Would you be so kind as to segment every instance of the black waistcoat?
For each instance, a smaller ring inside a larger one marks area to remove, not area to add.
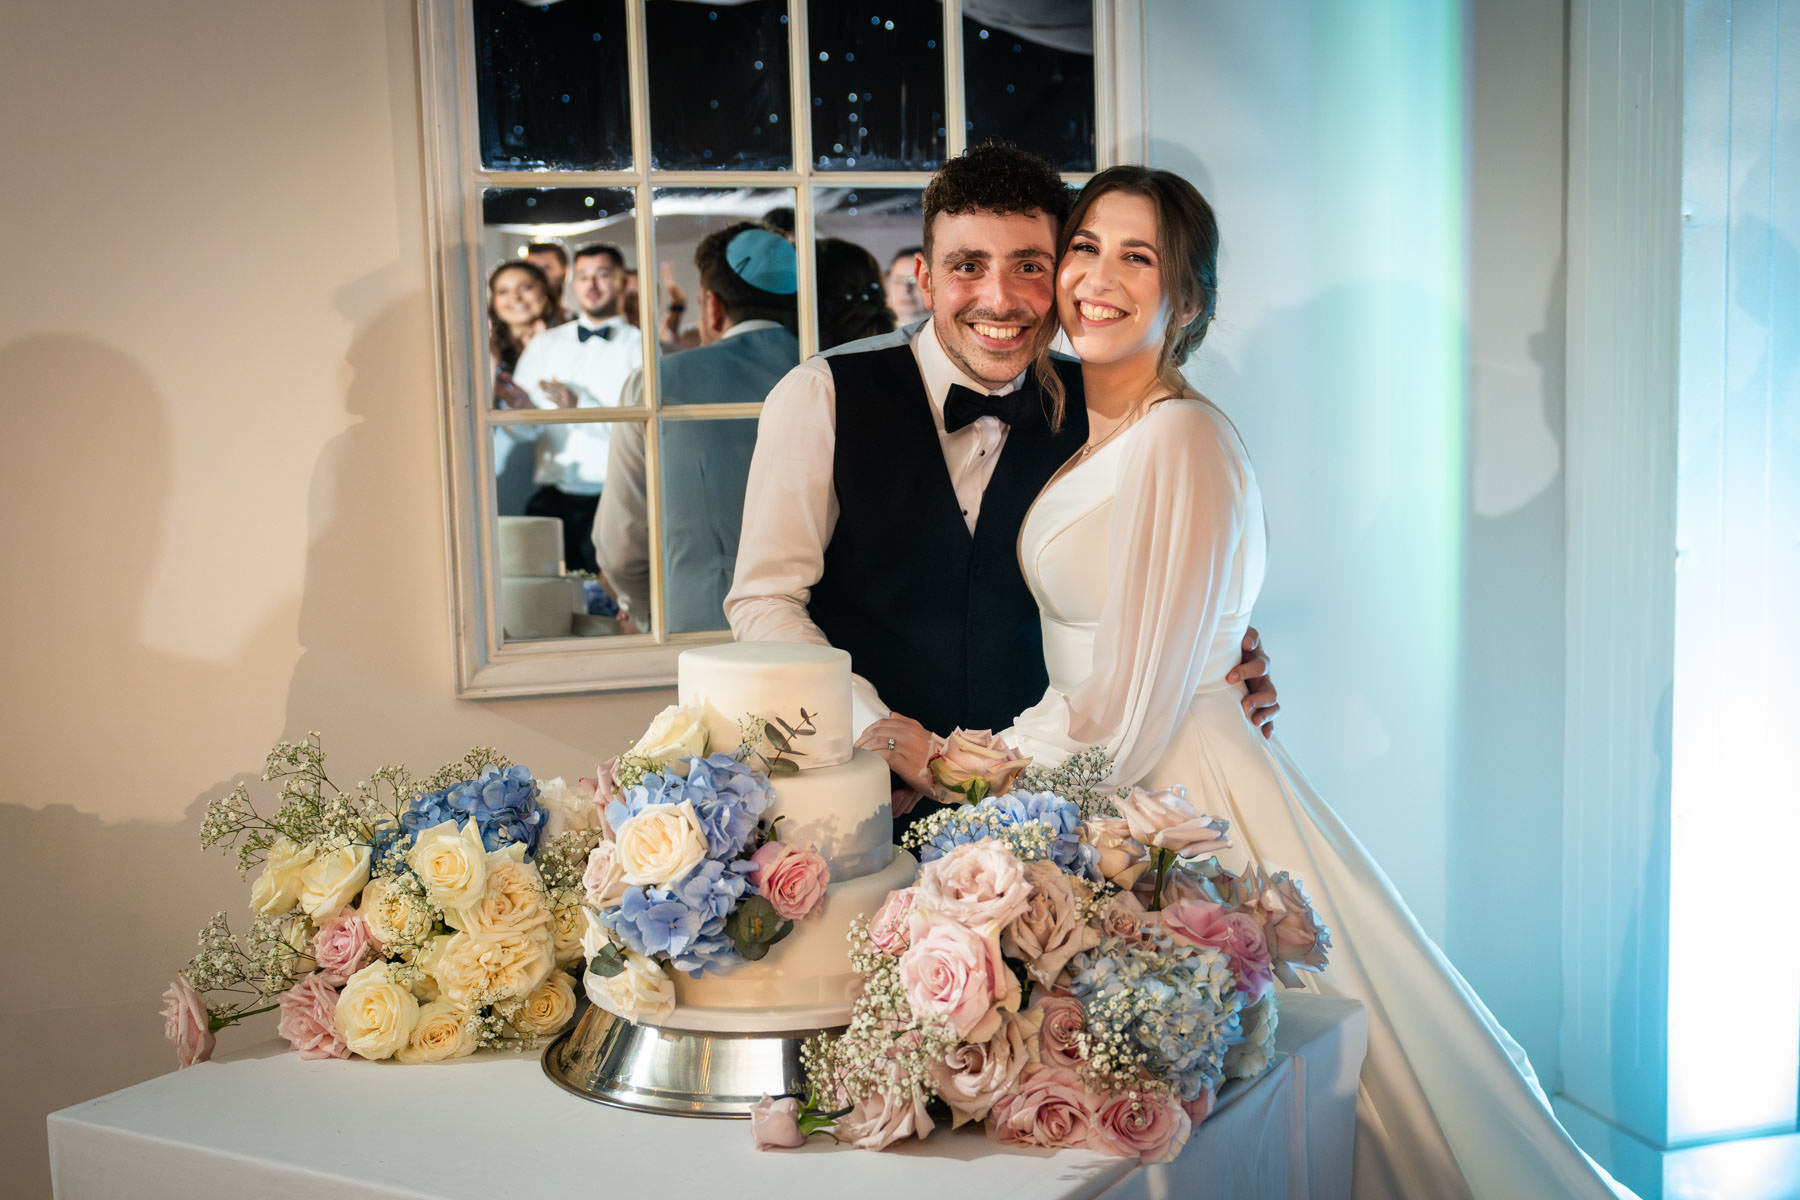
[[[1062,430],[1053,435],[1040,412],[1011,427],[981,503],[976,530],[970,534],[951,483],[925,387],[910,345],[826,357],[835,381],[836,423],[833,481],[840,514],[808,603],[809,614],[832,644],[850,653],[854,670],[870,680],[888,705],[940,735],[954,729],[1000,729],[1042,696],[1047,684],[1038,611],[1021,575],[1016,543],[1026,511],[1052,473],[1082,445],[1088,435],[1076,364],[1058,363],[1070,394]],[[1030,374],[1024,386],[1037,390]]]

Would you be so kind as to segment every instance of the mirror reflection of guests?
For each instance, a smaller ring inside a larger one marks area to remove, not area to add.
[[[917,280],[917,273],[923,250],[922,246],[908,246],[897,252],[890,261],[885,278],[888,307],[894,312],[898,325],[907,325],[925,318],[929,310],[926,305]]]
[[[616,407],[626,379],[643,363],[641,338],[619,313],[625,284],[625,259],[617,246],[597,243],[578,248],[573,258],[572,280],[578,319],[539,333],[522,351],[513,375],[535,409]],[[591,534],[594,516],[606,478],[610,423],[525,426],[515,436],[536,438],[535,490],[525,508],[526,515],[553,516],[563,520],[566,565],[571,569],[598,570]]]
[[[554,324],[550,285],[541,269],[528,260],[506,262],[495,268],[489,278],[489,344],[495,376],[493,406],[504,409],[532,407],[528,395],[513,381],[513,373],[521,353],[532,338]]]
[[[569,256],[567,250],[559,243],[551,241],[540,241],[527,244],[524,260],[538,268],[547,280],[553,314],[548,323],[553,325],[562,323],[570,318],[566,297]]]
[[[838,238],[819,238],[815,248],[819,317],[819,348],[823,350],[862,338],[891,332],[896,326],[895,314],[888,307],[886,286],[877,259],[859,244]]]
[[[795,252],[787,238],[757,223],[741,222],[709,234],[694,254],[700,277],[700,347],[664,356],[657,365],[660,403],[667,410],[695,404],[756,403],[798,362]],[[747,476],[757,428],[753,418],[659,421],[665,611],[669,633],[725,628],[723,602],[734,572]],[[606,488],[595,521],[595,544],[608,583],[637,628],[647,628],[650,575],[643,424],[630,423],[614,431]],[[641,403],[642,372],[625,385],[625,404]]]

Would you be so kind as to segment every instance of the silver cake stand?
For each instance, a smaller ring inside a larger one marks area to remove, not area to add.
[[[806,1094],[807,1086],[800,1053],[803,1042],[822,1030],[800,1030],[775,1033],[723,1033],[634,1025],[590,1003],[572,1028],[552,1042],[541,1059],[546,1075],[565,1090],[596,1102],[643,1111],[695,1117],[745,1118],[762,1095]]]

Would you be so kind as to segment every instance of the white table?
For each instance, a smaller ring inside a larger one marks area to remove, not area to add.
[[[383,1197],[482,1198],[516,1196],[855,1196],[860,1200],[928,1200],[933,1196],[1108,1197],[1228,1196],[1235,1200],[1343,1200],[1349,1193],[1356,1079],[1367,1044],[1366,1013],[1355,1002],[1295,993],[1282,997],[1278,1064],[1251,1085],[1233,1084],[1175,1162],[1148,1168],[1087,1152],[1035,1152],[995,1147],[978,1132],[945,1130],[882,1154],[854,1151],[817,1137],[800,1151],[757,1152],[745,1122],[657,1116],[603,1106],[566,1093],[544,1076],[537,1056],[486,1054],[446,1064],[407,1067],[351,1061],[304,1062],[276,1041],[53,1113],[47,1119],[55,1195],[63,1200],[132,1196],[146,1200],[255,1196],[260,1198]]]

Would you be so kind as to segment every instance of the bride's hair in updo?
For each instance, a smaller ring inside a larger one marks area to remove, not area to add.
[[[1204,338],[1216,311],[1219,230],[1212,207],[1188,181],[1169,171],[1135,165],[1119,165],[1098,173],[1080,191],[1062,228],[1056,260],[1058,273],[1072,240],[1099,196],[1119,190],[1147,197],[1156,209],[1158,253],[1163,287],[1176,317],[1169,322],[1158,364],[1158,379],[1174,394],[1184,394],[1189,388],[1179,369]],[[1066,401],[1065,390],[1048,354],[1057,329],[1056,322],[1046,322],[1039,329],[1035,372],[1049,399],[1051,428],[1060,428]],[[1179,320],[1183,313],[1194,314],[1186,322]]]

